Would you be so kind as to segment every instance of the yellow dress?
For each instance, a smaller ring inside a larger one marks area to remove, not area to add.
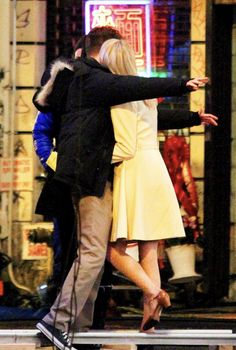
[[[136,240],[157,240],[185,236],[180,210],[174,189],[166,167],[160,152],[157,136],[157,110],[148,108],[142,101],[139,101],[112,107],[111,112],[115,135],[116,143],[114,149],[112,162],[119,164],[114,167],[113,212],[113,221],[110,241],[116,241],[117,239]]]

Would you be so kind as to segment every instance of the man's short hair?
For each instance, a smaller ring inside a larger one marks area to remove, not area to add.
[[[75,46],[74,51],[76,52],[77,49],[82,48],[82,55],[85,56],[89,56],[93,53],[97,53],[100,49],[102,45],[106,40],[113,39],[123,39],[122,35],[120,34],[118,30],[113,27],[109,26],[101,26],[93,28],[87,35],[86,35],[80,39],[79,40]]]

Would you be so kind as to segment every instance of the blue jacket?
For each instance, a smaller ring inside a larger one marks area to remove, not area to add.
[[[36,119],[32,133],[34,146],[35,151],[40,160],[41,163],[46,170],[48,169],[46,162],[50,154],[54,148],[55,147],[53,141],[57,136],[56,134],[56,130],[55,123],[56,121],[51,112],[45,113],[39,112]]]

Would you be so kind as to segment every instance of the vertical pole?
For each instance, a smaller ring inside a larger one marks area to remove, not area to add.
[[[10,131],[11,99],[11,80],[10,73],[11,69],[10,62],[10,8],[11,2],[8,0],[2,0],[0,4],[0,32],[4,33],[4,37],[0,41],[0,68],[3,72],[3,78],[0,82],[0,87],[2,102],[2,112],[1,119],[3,134],[2,144],[3,148],[2,153],[2,158],[10,156],[8,152],[9,148]],[[8,213],[9,199],[8,192],[1,189],[1,203],[0,220],[1,224],[0,231],[0,238],[3,239],[8,237],[9,231],[9,217]],[[0,171],[0,184],[1,182],[1,177],[2,171]]]
[[[9,160],[10,175],[9,176],[10,187],[2,193],[1,191],[2,201],[1,220],[1,231],[0,239],[7,238],[7,252],[10,257],[12,256],[12,232],[13,210],[13,178],[14,146],[15,124],[15,108],[16,86],[16,10],[17,0],[10,1],[8,0],[1,0],[0,11],[0,30],[4,35],[3,40],[0,41],[0,64],[4,70],[4,78],[0,86],[3,90],[3,110],[4,108],[3,117],[3,159],[5,158]],[[12,264],[8,264],[8,271],[11,281],[15,286],[30,292],[28,288],[19,284],[15,278]],[[9,44],[12,40],[12,45]]]

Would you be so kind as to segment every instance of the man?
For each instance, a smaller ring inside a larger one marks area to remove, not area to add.
[[[39,110],[46,112],[51,111],[56,117],[62,112],[58,146],[58,158],[56,171],[53,179],[54,183],[63,183],[70,186],[76,203],[79,226],[78,245],[78,254],[66,279],[61,292],[52,307],[49,313],[37,326],[53,343],[61,349],[72,349],[67,331],[79,329],[78,317],[82,310],[92,291],[97,290],[101,276],[105,258],[111,220],[112,195],[111,190],[111,158],[114,145],[114,135],[110,115],[110,106],[133,100],[141,100],[160,96],[180,95],[187,92],[196,90],[206,80],[197,79],[189,80],[165,79],[118,76],[112,74],[95,60],[103,42],[111,37],[119,38],[117,31],[112,28],[105,28],[109,33],[105,40],[101,35],[101,40],[94,40],[94,32],[102,32],[104,28],[94,28],[86,38],[85,49],[90,59],[84,58],[76,61],[71,65],[65,64],[52,67],[50,79],[42,90],[35,96],[34,101]],[[186,112],[191,120],[193,112]],[[178,114],[172,112],[173,117]]]
[[[69,189],[63,184],[61,184],[61,189],[59,193],[61,204],[55,212],[53,208],[48,208],[48,205],[44,206],[45,202],[41,205],[42,197],[38,203],[35,213],[51,218],[54,224],[53,239],[53,254],[54,252],[53,272],[48,283],[48,292],[46,300],[48,304],[52,304],[61,288],[63,282],[69,271],[76,256],[77,245],[76,232],[76,218]],[[39,112],[36,119],[33,130],[33,138],[35,151],[42,165],[47,173],[46,183],[44,187],[43,195],[50,196],[48,191],[52,191],[51,186],[51,182],[55,168],[56,152],[56,148],[55,141],[58,137],[57,122],[56,118],[50,113],[43,113]],[[110,294],[112,269],[110,263],[106,261],[98,296],[94,305],[94,297],[86,303],[79,316],[79,330],[84,331],[92,327],[98,329],[104,328],[104,315],[106,311],[106,306]]]
[[[52,180],[56,157],[57,142],[60,125],[60,115],[53,115],[50,112],[46,114],[39,113],[37,117],[33,130],[33,138],[35,150],[43,166],[47,172],[47,179],[36,208],[36,213],[39,214],[49,216],[53,218],[54,224],[53,246],[54,252],[54,258],[53,275],[49,282],[49,291],[47,301],[54,300],[76,256],[77,245],[76,234],[76,222],[70,192],[65,183],[54,183]],[[106,304],[110,295],[112,268],[110,263],[106,262],[104,271],[102,276],[101,287],[97,298],[97,290],[98,286],[94,284],[95,292],[91,291],[90,295],[83,309],[78,316],[79,331],[84,331],[90,328],[104,328],[104,316],[106,309]],[[110,37],[110,30],[106,28],[94,33],[94,41],[98,40],[102,41]],[[83,46],[83,36],[77,43],[75,47],[75,58],[81,57]],[[45,85],[50,77],[50,69],[46,69],[41,80],[41,85]],[[121,38],[120,33],[111,31],[114,36]],[[74,60],[61,58],[63,62],[71,62]],[[61,205],[55,205],[55,201],[59,201]],[[47,199],[54,197],[53,201]]]

